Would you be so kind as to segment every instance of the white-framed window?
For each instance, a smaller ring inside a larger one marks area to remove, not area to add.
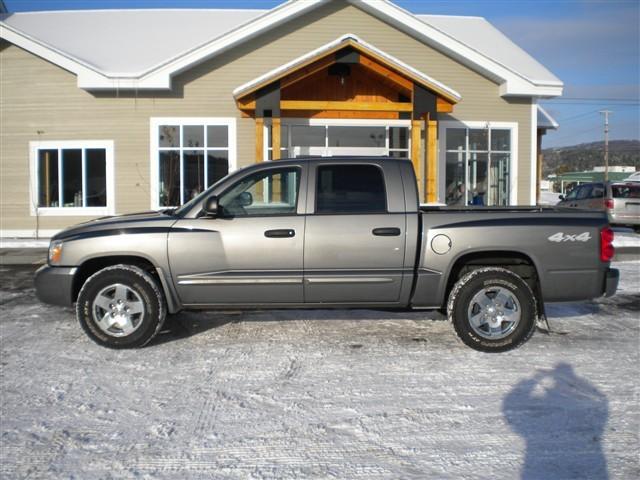
[[[180,206],[225,176],[236,168],[236,118],[172,117],[166,118],[151,118],[150,124],[151,192],[151,207],[155,209]]]
[[[30,142],[31,204],[31,215],[58,216],[77,215],[81,216],[108,215],[115,214],[114,181],[114,142],[110,140],[106,141],[38,141]]]
[[[518,124],[507,122],[488,122],[444,121],[439,124],[440,152],[440,166],[445,175],[440,175],[441,194],[440,199],[444,204],[461,206],[472,205],[501,206],[517,204],[517,152]]]
[[[283,118],[281,122],[281,158],[304,156],[372,155],[377,156],[391,156],[401,158],[410,158],[410,120],[338,119],[319,119]],[[271,160],[273,156],[272,150],[271,123],[265,118],[264,133],[264,144],[265,160]]]

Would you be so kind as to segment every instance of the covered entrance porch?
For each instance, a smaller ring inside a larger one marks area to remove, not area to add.
[[[287,157],[308,156],[377,155],[412,159],[422,202],[436,202],[438,197],[438,113],[451,113],[460,96],[456,92],[419,71],[352,35],[347,35],[269,72],[236,89],[234,95],[238,107],[244,116],[255,119],[255,160],[259,162]]]

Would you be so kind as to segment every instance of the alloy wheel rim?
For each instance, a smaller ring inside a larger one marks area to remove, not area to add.
[[[474,332],[485,339],[496,340],[504,338],[513,332],[517,327],[520,322],[522,313],[520,304],[517,298],[512,292],[505,288],[497,286],[493,286],[482,289],[476,293],[470,301],[467,314],[469,323]]]
[[[98,327],[107,335],[115,337],[122,337],[130,335],[134,332],[141,326],[145,311],[144,304],[139,294],[131,288],[123,284],[117,283],[108,286],[104,288],[97,294],[92,307],[93,318]]]

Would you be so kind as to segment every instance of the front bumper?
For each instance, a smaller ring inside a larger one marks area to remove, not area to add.
[[[74,276],[77,270],[77,267],[52,267],[45,264],[36,271],[34,282],[37,296],[40,301],[50,304],[64,306],[72,306],[74,301],[72,296],[73,292],[73,284]]]
[[[605,287],[604,296],[609,297],[614,295],[617,289],[619,281],[619,270],[612,268],[608,268],[606,272],[605,281]]]

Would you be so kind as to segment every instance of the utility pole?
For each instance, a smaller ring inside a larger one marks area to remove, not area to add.
[[[608,157],[609,159],[608,150],[608,144],[609,122],[609,114],[614,113],[608,110],[604,110],[599,112],[599,113],[604,115],[604,158],[605,166],[604,181],[607,182],[608,180],[608,172],[609,166]]]

